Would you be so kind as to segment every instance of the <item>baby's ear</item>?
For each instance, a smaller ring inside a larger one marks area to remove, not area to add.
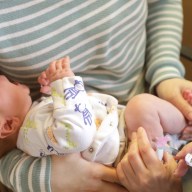
[[[6,138],[7,137],[13,134],[19,129],[20,123],[20,119],[17,117],[13,117],[9,118],[5,118],[1,124],[0,131],[0,139]]]

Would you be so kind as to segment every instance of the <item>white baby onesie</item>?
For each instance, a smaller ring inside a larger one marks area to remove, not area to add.
[[[115,161],[119,151],[119,135],[117,127],[118,125],[118,113],[117,108],[118,102],[114,97],[104,94],[95,93],[87,94],[84,88],[83,82],[81,77],[76,76],[72,77],[66,77],[56,81],[51,84],[51,97],[43,97],[39,100],[34,102],[31,109],[28,113],[20,130],[17,142],[17,147],[30,155],[38,157],[55,154],[58,155],[65,155],[70,153],[81,152],[83,157],[88,160],[110,165]]]

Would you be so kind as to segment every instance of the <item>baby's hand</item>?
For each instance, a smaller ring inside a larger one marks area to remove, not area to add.
[[[46,72],[44,71],[43,71],[38,78],[38,81],[41,86],[40,92],[45,94],[49,94],[51,89],[50,87],[50,83],[48,79],[47,78]]]
[[[65,77],[69,77],[74,76],[74,74],[71,69],[70,66],[70,60],[68,56],[66,57],[65,57],[59,60],[57,60],[51,63],[47,70],[45,71],[46,75],[47,80],[48,78],[49,83],[50,83],[59,79],[61,79]]]
[[[41,73],[38,79],[39,84],[40,82],[41,88],[40,92],[45,93],[49,93],[50,91],[50,83],[59,79],[63,79],[61,78],[66,77],[74,76],[74,74],[71,69],[70,66],[70,60],[68,56],[58,60],[57,60],[51,63],[49,67],[45,71]]]

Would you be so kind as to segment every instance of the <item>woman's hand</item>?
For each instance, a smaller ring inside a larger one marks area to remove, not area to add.
[[[168,101],[177,107],[184,115],[189,121],[192,121],[192,107],[184,98],[182,94],[183,90],[190,89],[188,90],[192,90],[192,82],[184,79],[174,78],[175,79],[171,79],[165,80],[159,83],[156,88],[157,94],[159,97]]]
[[[183,91],[186,90],[192,90],[192,82],[184,79],[174,78],[175,79],[170,79],[162,81],[156,88],[157,93],[159,97],[168,101],[174,105],[182,112],[185,117],[190,123],[191,125],[192,117],[192,106],[183,96]],[[191,140],[192,138],[192,126],[190,125],[191,126],[187,126],[182,132],[180,139],[189,140]]]
[[[118,184],[118,179],[116,174],[116,170],[113,168],[107,167],[103,165],[97,163],[91,162],[89,162],[83,159],[80,154],[71,154],[64,157],[52,156],[52,174],[51,172],[52,177],[51,180],[52,192],[108,192],[128,192],[128,191]]]
[[[167,192],[180,192],[182,191],[180,179],[172,175],[176,167],[176,163],[172,156],[166,154],[164,158],[164,163],[158,160],[156,153],[151,147],[145,131],[143,128],[139,128],[137,132],[132,134],[132,140],[130,144],[128,152],[121,161],[118,165],[117,170],[117,174],[121,183],[131,192],[162,192],[162,191]]]
[[[179,151],[175,157],[176,160],[180,160],[179,161],[177,168],[174,173],[176,177],[177,176],[180,177],[184,176],[187,172],[189,168],[190,167],[186,164],[185,160],[185,156],[189,153],[192,153],[192,142],[184,146],[181,150],[182,151]]]

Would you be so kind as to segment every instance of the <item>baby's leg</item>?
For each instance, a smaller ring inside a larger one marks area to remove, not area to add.
[[[125,119],[128,130],[128,137],[130,138],[132,132],[136,131],[141,125],[146,131],[150,141],[153,144],[157,137],[161,137],[166,133],[173,134],[177,134],[181,132],[184,127],[186,127],[186,121],[184,117],[180,111],[174,106],[170,103],[155,96],[148,94],[141,94],[132,98],[128,103],[126,107],[125,114]]]
[[[186,89],[182,91],[183,98],[190,104],[192,105],[192,90],[188,89]]]

